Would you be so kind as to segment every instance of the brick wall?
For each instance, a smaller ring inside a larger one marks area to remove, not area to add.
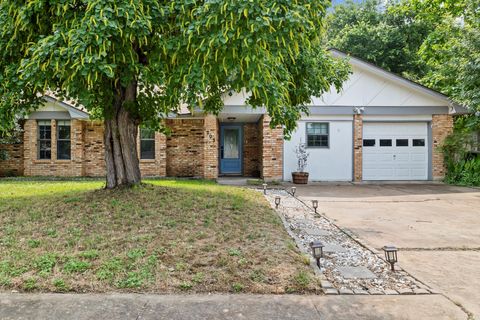
[[[155,159],[140,159],[140,167],[141,173],[143,177],[166,177],[166,138],[164,134],[157,132],[155,134]],[[140,135],[137,140],[137,149],[140,155]]]
[[[353,139],[354,155],[353,153],[354,159],[353,167],[354,173],[354,181],[362,181],[362,159],[363,137],[363,115],[355,114],[354,117]]]
[[[259,127],[257,123],[248,123],[243,126],[243,166],[244,176],[259,177],[260,175],[260,165],[261,151],[260,140]]]
[[[219,129],[218,121],[216,117],[212,115],[207,115],[204,120],[204,124],[203,141],[204,146],[203,155],[204,155],[203,162],[203,177],[207,179],[216,179],[218,176],[218,163],[219,165],[218,151],[219,147],[218,143],[219,139]]]
[[[168,119],[166,123],[171,130],[171,135],[167,136],[166,143],[167,148],[166,153],[167,160],[166,163],[166,172],[167,176],[178,177],[203,177],[205,167],[203,163],[204,155],[204,119]]]
[[[52,139],[51,140],[51,159],[38,159],[37,146],[37,131],[38,129],[36,120],[26,120],[24,128],[24,175],[29,176],[85,176],[84,165],[84,157],[83,138],[84,132],[83,128],[84,122],[79,120],[71,120],[71,160],[57,160],[56,120],[51,120]]]
[[[265,180],[282,180],[283,176],[283,129],[279,127],[272,129],[270,127],[270,117],[267,115],[263,115],[259,122],[259,135],[262,147],[261,150],[262,154],[261,159],[261,177]]]
[[[106,172],[106,167],[105,163],[103,138],[104,130],[103,122],[99,121],[85,121],[84,147],[85,153],[84,163],[85,169],[85,176],[97,177],[101,176],[105,176]]]
[[[433,180],[440,180],[444,178],[445,174],[444,158],[440,148],[444,140],[453,130],[453,117],[450,115],[432,115],[432,143],[433,141],[432,150],[432,172]]]
[[[0,152],[6,152],[7,160],[0,160],[0,176],[19,176],[23,175],[24,168],[23,155],[23,143],[14,143],[10,144],[0,144]]]

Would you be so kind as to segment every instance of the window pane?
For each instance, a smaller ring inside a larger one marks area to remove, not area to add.
[[[57,127],[58,131],[58,139],[61,139],[70,140],[70,126],[62,125]]]
[[[155,131],[150,129],[145,128],[141,128],[140,131],[140,139],[149,139],[153,140],[155,136]]]
[[[307,134],[328,135],[328,123],[307,123]]]
[[[380,139],[380,143],[379,143],[381,147],[387,147],[392,146],[392,140],[390,139]]]
[[[51,159],[51,141],[39,141],[38,148],[39,146],[39,159]]]
[[[413,139],[412,144],[415,147],[425,146],[425,140],[423,139]]]
[[[57,146],[57,159],[62,160],[69,160],[71,157],[71,146],[70,141],[58,141]]]
[[[409,143],[408,144],[409,140],[407,139],[396,139],[396,146],[399,147],[408,147]]]
[[[374,139],[364,139],[363,142],[363,146],[367,147],[371,147],[375,146],[376,140]]]
[[[39,139],[46,139],[50,140],[51,138],[51,126],[49,125],[40,125],[39,128]]]
[[[238,129],[225,129],[224,132],[224,159],[237,159],[239,158],[239,154]]]
[[[312,122],[306,124],[307,143],[307,147],[329,147],[329,123],[324,123]]]
[[[140,144],[141,154],[141,159],[155,159],[155,141],[153,140],[141,140]]]

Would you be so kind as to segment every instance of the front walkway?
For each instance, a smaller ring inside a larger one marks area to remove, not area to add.
[[[446,319],[453,320],[466,318],[463,312],[440,295],[426,296],[309,296],[287,295],[155,295],[115,294],[109,295],[55,294],[0,294],[0,320],[27,319],[75,320],[98,319],[108,320],[119,319],[165,319],[174,320],[215,319],[221,320],[240,319],[258,320],[277,319],[288,320],[292,319],[307,320],[330,319],[341,320],[364,319],[425,319],[439,320]]]

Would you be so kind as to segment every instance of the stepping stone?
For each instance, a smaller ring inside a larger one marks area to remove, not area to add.
[[[343,277],[347,279],[357,278],[362,279],[371,279],[376,278],[375,274],[373,274],[370,270],[365,267],[339,267],[337,268],[342,276]]]
[[[306,234],[312,236],[328,236],[330,233],[328,231],[316,228],[315,229],[311,228],[306,228],[305,231]]]
[[[332,243],[325,243],[325,245],[323,249],[323,251],[329,253],[341,252],[345,252],[348,250],[342,246],[338,244]]]

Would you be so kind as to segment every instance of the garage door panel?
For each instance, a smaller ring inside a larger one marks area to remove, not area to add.
[[[428,179],[428,147],[418,142],[427,141],[427,123],[371,123],[365,122],[363,129],[363,139],[375,139],[375,146],[363,146],[363,180],[424,180]],[[392,141],[391,147],[389,141]]]

